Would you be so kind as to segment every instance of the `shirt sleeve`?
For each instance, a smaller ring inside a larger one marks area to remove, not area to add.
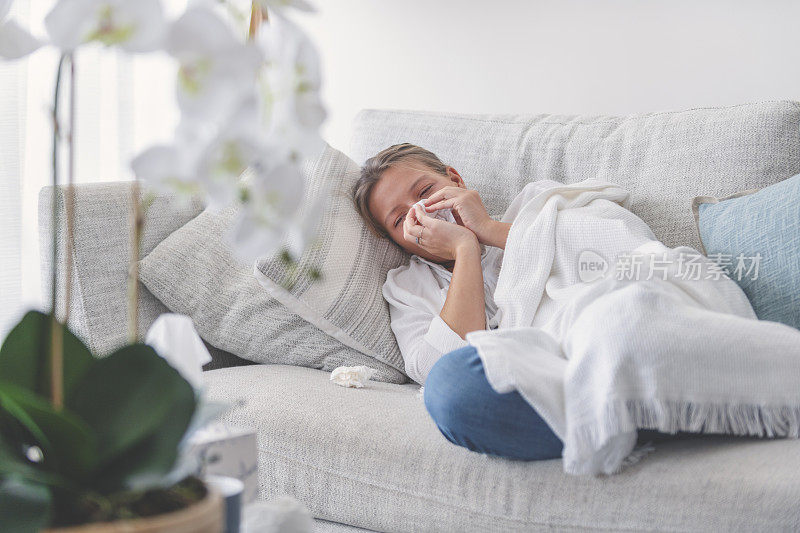
[[[443,320],[439,314],[435,314],[430,322],[430,326],[424,336],[425,340],[442,354],[450,352],[469,344],[459,335]]]
[[[424,264],[418,268],[409,270],[404,266],[389,272],[383,288],[383,296],[389,304],[391,326],[404,360],[405,373],[418,384],[423,384],[431,368],[443,354],[469,344],[449,327],[439,315],[440,302],[438,296],[441,290]]]

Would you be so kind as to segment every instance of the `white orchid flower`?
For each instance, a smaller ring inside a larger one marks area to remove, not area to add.
[[[183,116],[176,129],[173,143],[151,146],[131,161],[131,168],[138,178],[146,182],[148,186],[162,193],[175,193],[180,201],[188,201],[188,197],[206,192],[197,175],[197,167],[206,149],[217,135],[218,127],[214,124]]]
[[[41,45],[40,41],[14,21],[7,18],[14,0],[0,0],[0,57],[6,59],[18,59],[27,55],[38,49]]]
[[[240,179],[247,170],[256,165],[265,165],[261,162],[267,157],[271,157],[274,161],[282,160],[284,156],[266,143],[258,121],[257,98],[253,94],[243,98],[234,112],[212,140],[204,147],[199,155],[195,175],[206,191],[207,203],[212,209],[220,209],[228,205],[240,195]]]
[[[306,205],[302,211],[298,211],[294,219],[287,227],[286,245],[293,259],[298,259],[310,245],[315,243],[326,206],[330,197],[330,186],[328,185],[322,190],[317,192],[313,201]]]
[[[59,0],[45,18],[45,26],[53,43],[64,51],[72,51],[81,44],[95,41],[110,46],[118,46],[127,52],[149,52],[161,48],[165,34],[166,24],[160,0]]]
[[[208,206],[213,210],[219,210],[228,205],[240,195],[240,179],[258,157],[263,149],[263,145],[244,135],[226,133],[219,136],[208,148],[198,167],[198,176],[205,189]]]
[[[315,12],[315,8],[310,3],[305,0],[258,0],[258,5],[263,9],[267,10],[268,14],[272,15],[272,12],[281,12],[289,8],[291,8],[306,12]]]
[[[278,140],[290,147],[292,159],[296,161],[303,158],[314,158],[325,148],[325,142],[319,132],[319,125],[326,114],[323,106],[313,94],[306,97],[288,97],[277,103],[273,108],[272,120],[268,128],[268,136]]]
[[[147,149],[131,161],[131,168],[138,178],[142,180],[151,188],[162,193],[177,193],[178,201],[186,203],[192,195],[198,194],[203,191],[193,175],[193,166],[188,148],[175,145],[156,145]]]
[[[258,36],[257,43],[265,57],[266,68],[262,78],[261,88],[265,106],[264,115],[269,138],[278,139],[292,147],[295,156],[309,157],[317,154],[323,145],[318,130],[327,115],[319,94],[321,79],[319,57],[314,45],[299,28],[286,18],[276,14]]]
[[[263,255],[274,253],[285,237],[288,228],[301,202],[303,187],[303,175],[297,166],[288,161],[277,162],[268,156],[254,166],[254,173],[241,182],[240,199],[242,205],[239,216],[228,235],[237,256],[243,261],[250,262]]]
[[[239,41],[230,26],[209,6],[202,4],[191,8],[172,25],[169,32],[167,51],[179,61],[178,102],[183,113],[212,122],[219,122],[227,118],[244,95],[253,89],[262,60],[261,54],[256,47]]]
[[[203,119],[203,117],[182,114],[178,125],[175,131],[175,141],[181,148],[187,151],[187,161],[192,161],[196,163],[206,146],[210,144],[218,133],[219,128],[218,124]]]
[[[241,25],[245,31],[248,29],[254,2],[251,0],[189,0],[189,6],[212,3],[222,7],[235,21],[237,25]],[[256,0],[255,5],[267,13],[268,18],[267,23],[272,19],[272,15],[278,13],[284,13],[293,9],[304,12],[311,13],[316,11],[309,1],[303,0]]]

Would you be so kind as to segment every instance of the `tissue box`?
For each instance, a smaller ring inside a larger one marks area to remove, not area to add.
[[[243,503],[249,503],[257,499],[258,487],[258,464],[256,432],[252,429],[227,425],[223,423],[212,423],[194,433],[188,442],[190,453],[196,456],[200,461],[202,475],[220,475],[233,477],[242,481],[244,485]]]

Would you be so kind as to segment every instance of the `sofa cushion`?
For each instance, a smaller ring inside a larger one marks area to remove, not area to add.
[[[360,175],[360,167],[346,155],[327,145],[320,157],[305,166],[306,188],[303,203],[304,208],[314,208],[325,200],[318,227],[317,241],[298,261],[301,270],[313,266],[321,270],[323,276],[321,280],[303,279],[289,288],[285,287],[286,267],[279,257],[267,256],[256,260],[255,275],[267,292],[297,314],[345,344],[404,373],[404,362],[390,325],[389,308],[381,293],[387,271],[400,265],[410,256],[392,241],[372,235],[356,209],[351,190]]]
[[[800,169],[800,104],[792,101],[770,101],[736,106],[631,115],[623,117],[511,114],[463,114],[438,112],[367,109],[359,112],[354,121],[349,153],[359,164],[389,145],[402,142],[418,144],[432,151],[460,172],[468,187],[478,189],[492,217],[500,217],[512,199],[527,182],[545,179],[574,183],[591,177],[617,183],[631,192],[631,210],[650,225],[657,237],[669,246],[687,245],[700,249],[690,208],[691,199],[698,195],[724,196],[740,190],[765,187],[796,174]]]
[[[800,441],[706,436],[655,443],[655,452],[611,477],[579,477],[563,474],[561,461],[522,462],[484,455],[453,445],[440,433],[417,396],[418,386],[370,382],[364,389],[347,389],[329,383],[327,374],[313,369],[276,365],[220,369],[203,373],[210,400],[246,400],[224,416],[229,422],[254,427],[258,430],[260,497],[267,500],[277,494],[290,494],[305,504],[316,517],[380,531],[526,531],[552,529],[563,531],[603,530],[736,531],[797,530],[800,526],[800,480],[793,465],[800,464]]]
[[[731,279],[740,285],[760,319],[780,322],[800,329],[800,218],[800,174],[779,183],[760,190],[743,191],[727,197],[719,198],[704,196],[695,197],[692,206],[704,253],[719,263]]]
[[[237,207],[232,206],[218,213],[207,209],[163,240],[139,264],[139,278],[155,296],[171,310],[191,317],[200,336],[213,346],[242,358],[260,363],[279,363],[312,367],[330,372],[338,366],[367,365],[376,369],[375,380],[402,383],[407,379],[403,373],[339,342],[285,307],[266,292],[255,279],[252,265],[239,262],[225,237],[235,219]]]

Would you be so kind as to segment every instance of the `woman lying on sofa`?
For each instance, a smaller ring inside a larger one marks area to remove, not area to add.
[[[468,332],[497,328],[498,308],[493,298],[511,225],[490,218],[478,193],[468,188],[455,168],[446,165],[434,154],[418,146],[406,143],[391,146],[366,161],[353,192],[356,205],[363,219],[374,234],[392,240],[412,255],[410,263],[389,271],[382,293],[390,305],[391,325],[404,359],[406,374],[424,386],[425,405],[440,430],[449,441],[477,452],[524,460],[561,458],[563,443],[539,414],[517,391],[498,393],[489,384],[479,352],[464,339]],[[658,439],[676,435],[641,429],[637,436]],[[436,210],[450,210],[455,224],[434,217]],[[423,199],[427,210],[418,204]],[[677,435],[691,434],[680,430]]]
[[[357,207],[370,230],[378,236],[391,239],[412,255],[411,263],[389,271],[382,293],[390,305],[392,326],[404,359],[406,373],[415,381],[424,385],[424,404],[444,436],[452,442],[478,452],[529,460],[561,457],[562,442],[517,391],[500,395],[488,384],[478,352],[463,339],[467,332],[497,326],[492,322],[497,309],[492,297],[510,225],[490,218],[477,192],[468,188],[455,168],[446,165],[433,153],[418,146],[406,143],[392,146],[366,161],[354,192]],[[457,224],[433,220],[416,202],[425,198],[427,210],[450,208]],[[447,296],[439,312],[440,296],[444,291]]]

